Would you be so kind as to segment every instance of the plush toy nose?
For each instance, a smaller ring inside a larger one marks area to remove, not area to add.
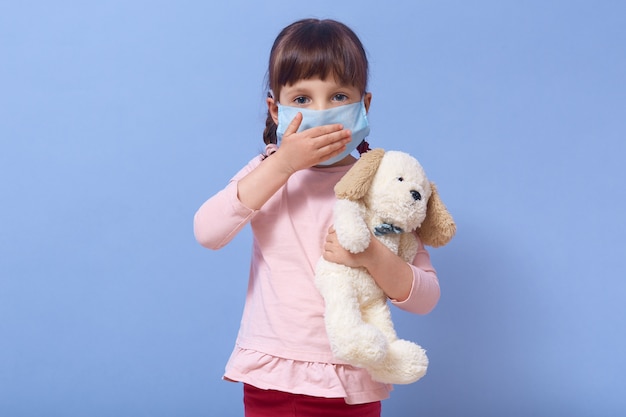
[[[411,190],[410,192],[414,200],[418,201],[421,200],[421,195],[418,191],[414,190]]]

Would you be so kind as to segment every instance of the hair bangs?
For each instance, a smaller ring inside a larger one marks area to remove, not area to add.
[[[364,94],[366,89],[368,68],[367,57],[360,41],[350,29],[333,21],[302,21],[298,27],[292,27],[289,36],[279,36],[273,50],[271,57],[269,71],[269,86],[277,95],[282,86],[292,84],[302,79],[319,78],[324,80],[332,75],[339,83],[358,87]]]

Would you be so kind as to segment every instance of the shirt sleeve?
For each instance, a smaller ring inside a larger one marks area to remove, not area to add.
[[[231,241],[236,235],[254,216],[258,211],[249,208],[242,204],[238,197],[237,182],[260,164],[261,158],[259,157],[254,159],[231,179],[226,187],[211,197],[199,208],[194,217],[194,234],[196,239],[202,246],[212,249],[219,249]]]
[[[406,311],[417,314],[426,314],[433,310],[440,298],[440,290],[438,278],[435,270],[431,263],[429,254],[420,241],[418,251],[414,259],[413,263],[409,264],[413,273],[413,281],[410,293],[406,300],[403,301],[391,300],[392,304]]]

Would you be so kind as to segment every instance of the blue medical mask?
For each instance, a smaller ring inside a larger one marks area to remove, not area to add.
[[[320,165],[331,165],[341,160],[354,151],[370,132],[369,125],[363,100],[359,101],[361,102],[338,106],[323,110],[315,110],[297,107],[285,106],[278,104],[278,110],[277,145],[280,146],[282,138],[287,128],[298,112],[302,113],[303,118],[299,128],[298,132],[314,127],[331,124],[339,124],[343,125],[344,129],[349,129],[352,134],[352,138],[342,153],[319,164]]]

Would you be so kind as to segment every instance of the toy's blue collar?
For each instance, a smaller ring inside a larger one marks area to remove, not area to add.
[[[375,236],[383,236],[389,234],[399,234],[404,233],[403,229],[392,224],[387,223],[383,223],[379,225],[374,227],[374,232]]]

